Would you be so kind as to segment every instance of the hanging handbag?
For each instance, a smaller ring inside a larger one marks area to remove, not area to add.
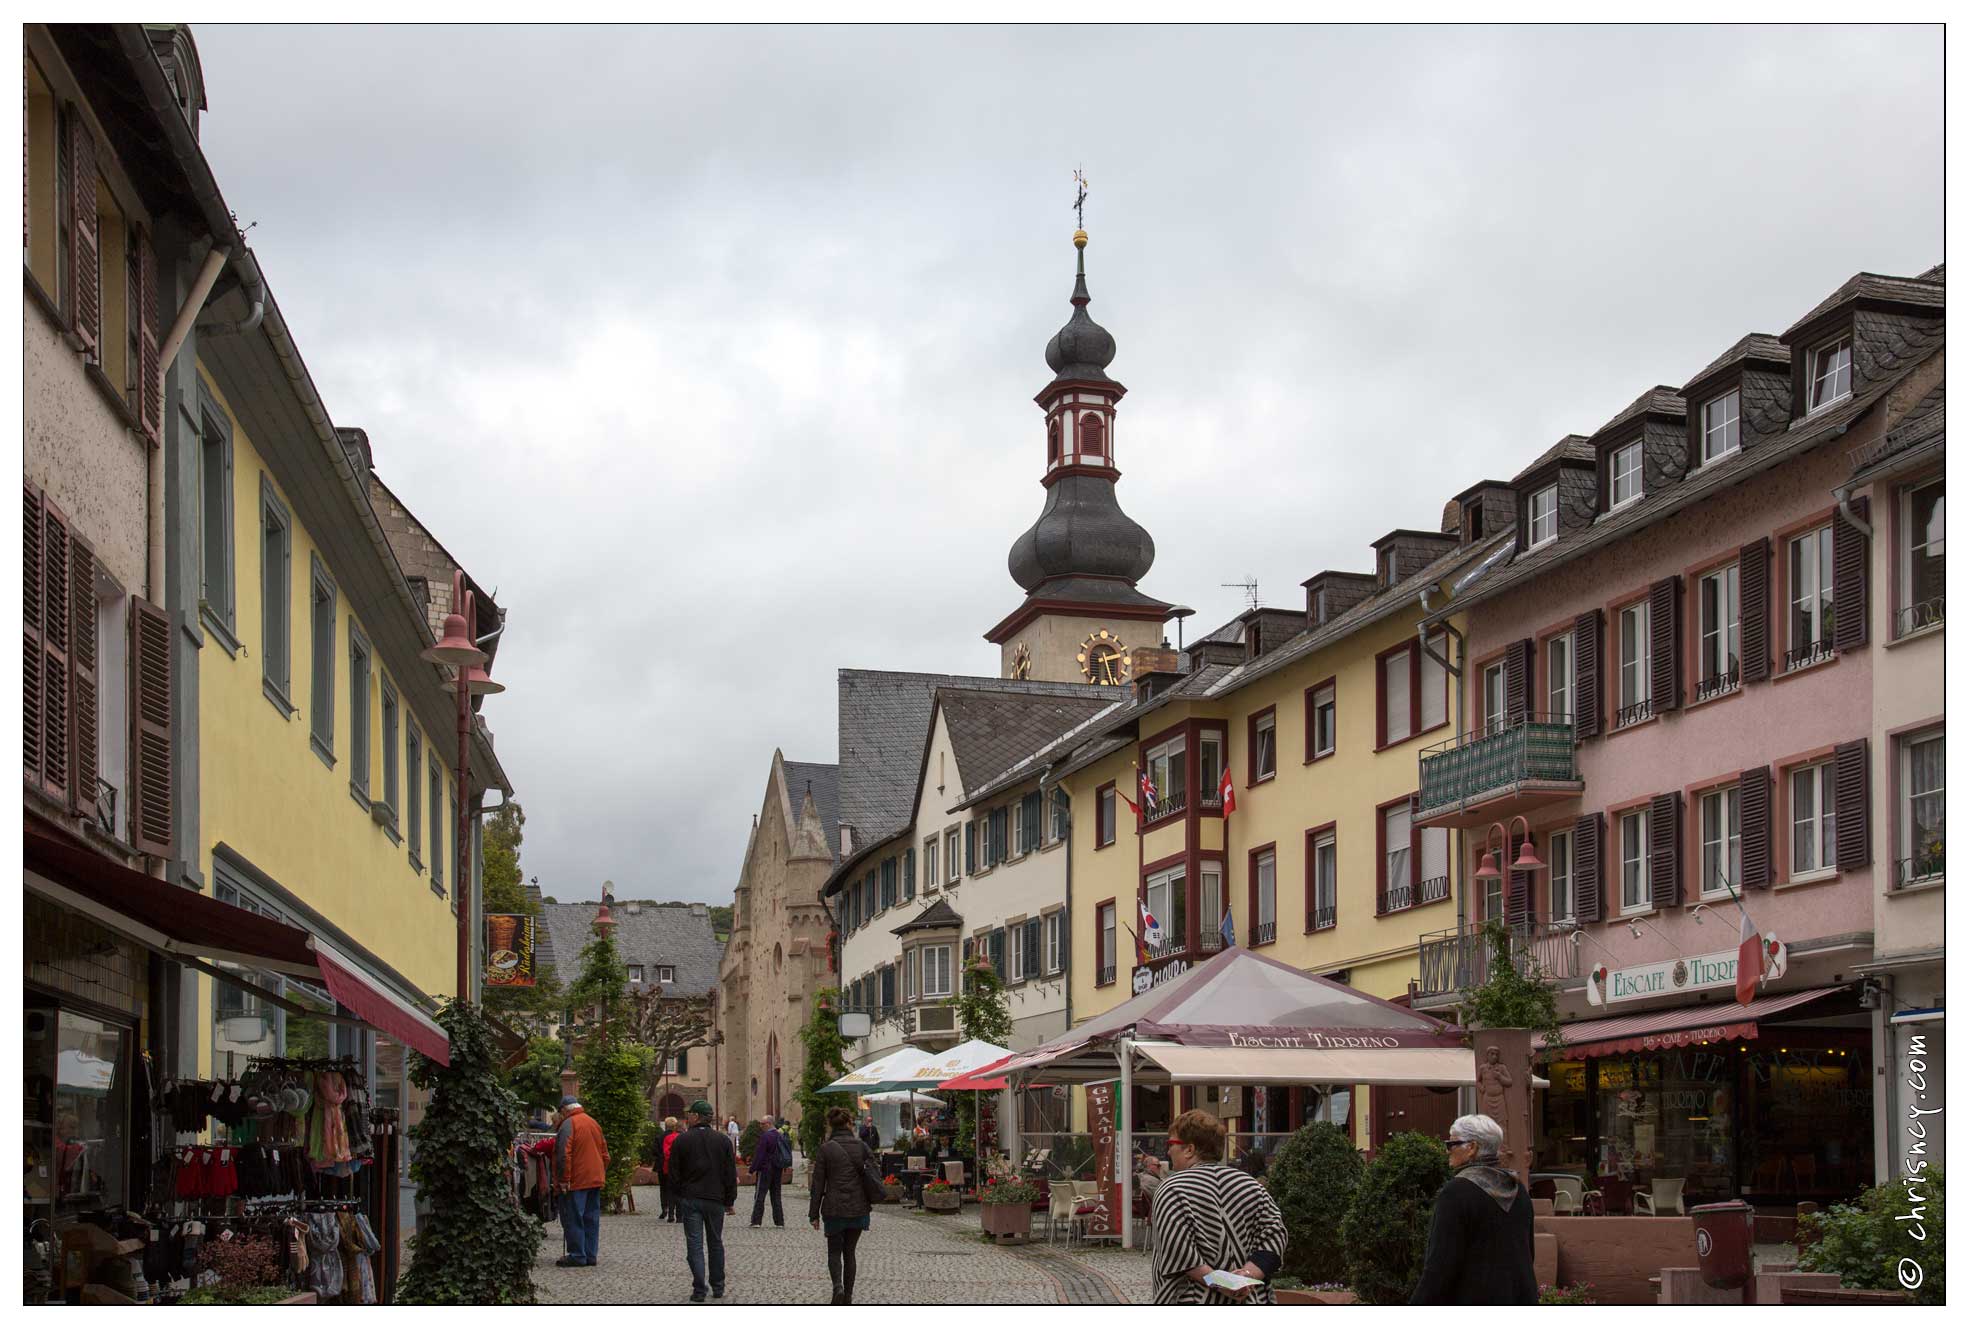
[[[864,1198],[872,1205],[886,1200],[887,1192],[878,1163],[866,1144],[858,1142],[861,1152],[859,1171]]]

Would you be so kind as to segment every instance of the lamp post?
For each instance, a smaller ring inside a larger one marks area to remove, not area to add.
[[[483,667],[489,657],[477,644],[475,595],[468,594],[462,569],[453,572],[452,612],[446,616],[442,639],[419,654],[422,660],[454,669],[457,716],[458,752],[455,771],[457,815],[454,889],[458,918],[456,1000],[470,1002],[473,897],[470,870],[469,744],[471,723],[470,696],[504,692],[504,685],[492,680]],[[435,806],[431,811],[435,819],[439,814]]]

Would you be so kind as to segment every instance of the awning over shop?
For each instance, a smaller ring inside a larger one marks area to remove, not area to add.
[[[1734,1003],[1677,1008],[1575,1023],[1563,1027],[1563,1044],[1555,1053],[1569,1058],[1592,1057],[1651,1051],[1758,1036],[1758,1021],[1841,991],[1841,987],[1824,987],[1759,998],[1746,1005]],[[1534,1037],[1534,1047],[1543,1051],[1545,1040],[1542,1036]]]
[[[449,1041],[440,1025],[362,970],[354,961],[304,930],[130,869],[78,844],[37,833],[30,827],[25,830],[24,873],[28,889],[55,903],[82,914],[160,954],[208,971],[215,962],[272,971],[323,985],[358,1018],[444,1065],[449,1061]]]
[[[1467,1047],[1367,1049],[1268,1048],[1262,1055],[1261,1073],[1265,1083],[1315,1085],[1349,1084],[1455,1086],[1475,1084],[1475,1056]],[[1193,1047],[1174,1043],[1148,1042],[1135,1044],[1135,1050],[1164,1071],[1171,1084],[1227,1084],[1251,1080],[1257,1067],[1249,1049],[1228,1047]],[[1148,1072],[1139,1078],[1152,1083],[1157,1077]]]

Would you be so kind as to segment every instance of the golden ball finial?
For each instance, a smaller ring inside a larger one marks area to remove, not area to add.
[[[1088,236],[1084,229],[1077,229],[1073,236],[1073,243],[1076,248],[1084,250],[1088,242]]]

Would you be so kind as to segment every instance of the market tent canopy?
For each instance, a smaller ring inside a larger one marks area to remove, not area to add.
[[[851,1092],[863,1095],[903,1087],[890,1082],[896,1077],[889,1073],[904,1063],[914,1066],[929,1054],[907,1044],[895,1051],[849,1071],[822,1089],[822,1093]]]
[[[28,889],[164,956],[241,986],[253,986],[248,978],[216,967],[227,963],[276,972],[327,987],[339,1003],[368,1023],[442,1064],[449,1065],[449,1038],[436,1022],[362,970],[359,965],[307,931],[130,869],[78,844],[38,833],[30,827],[24,831],[24,875]]]
[[[1746,1005],[1733,1002],[1653,1011],[1575,1023],[1563,1028],[1564,1042],[1552,1054],[1572,1058],[1641,1052],[1758,1036],[1757,1021],[1846,990],[1841,987],[1824,987],[1758,998]],[[1534,1037],[1534,1049],[1545,1050],[1544,1035]]]
[[[1346,1053],[1346,1071],[1301,1083],[1469,1084],[1474,1081],[1474,1056],[1457,1030],[1438,1020],[1236,946],[1140,994],[1043,1046],[1008,1057],[992,1070],[1024,1083],[1041,1071],[1053,1082],[1091,1083],[1116,1077],[1116,1044],[1124,1038],[1143,1043],[1222,1051],[1199,1082],[1287,1082],[1295,1077],[1278,1072],[1295,1061],[1288,1053]],[[1170,1070],[1154,1061],[1141,1069],[1144,1083],[1169,1083]],[[1332,1057],[1302,1061],[1305,1066],[1344,1064]],[[1424,1064],[1442,1072],[1431,1079],[1418,1078]],[[1421,1059],[1409,1054],[1432,1050],[1441,1056]]]
[[[1263,1077],[1267,1083],[1319,1085],[1371,1083],[1381,1085],[1458,1086],[1475,1083],[1473,1053],[1463,1048],[1412,1047],[1366,1051],[1349,1049],[1268,1049],[1262,1055]],[[1162,1069],[1171,1084],[1225,1084],[1252,1078],[1254,1054],[1249,1049],[1226,1047],[1191,1047],[1173,1043],[1150,1042],[1135,1044],[1135,1051]],[[1145,1082],[1155,1077],[1139,1074]]]

